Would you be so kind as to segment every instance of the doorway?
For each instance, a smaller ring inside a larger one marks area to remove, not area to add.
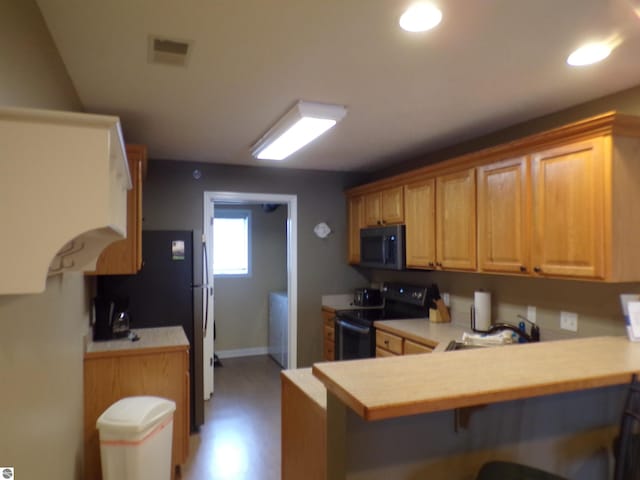
[[[216,204],[281,204],[287,208],[286,225],[286,269],[287,299],[287,318],[286,331],[288,355],[285,368],[297,368],[297,195],[258,193],[234,192],[204,192],[204,209],[203,228],[206,245],[210,247],[208,251],[213,252],[214,243],[212,221]],[[205,373],[204,396],[208,400],[214,391],[214,374],[213,359],[215,354],[214,337],[214,327],[215,323],[214,308],[215,299],[214,290],[214,276],[212,268],[203,268],[204,283],[208,285],[207,292],[203,299],[203,310],[205,307],[204,303],[208,302],[207,315],[204,332],[203,358]]]

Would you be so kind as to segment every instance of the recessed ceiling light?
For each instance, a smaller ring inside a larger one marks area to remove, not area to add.
[[[601,61],[608,57],[614,47],[606,42],[595,42],[593,43],[585,44],[570,54],[566,60],[569,65],[574,66],[583,66],[593,64]]]
[[[437,26],[442,21],[442,13],[434,4],[422,2],[411,5],[400,18],[399,21],[400,26],[405,30],[411,32],[421,32],[429,30]]]

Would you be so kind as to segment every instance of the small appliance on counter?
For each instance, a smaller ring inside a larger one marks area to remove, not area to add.
[[[110,299],[102,297],[94,297],[94,310],[93,341],[102,341],[127,337],[130,331],[130,319],[128,311],[129,299]]]
[[[382,306],[383,303],[382,298],[382,294],[380,290],[368,288],[359,288],[354,290],[354,297],[353,304],[357,306],[367,307]]]

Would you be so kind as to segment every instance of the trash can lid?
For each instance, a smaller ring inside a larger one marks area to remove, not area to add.
[[[176,407],[175,402],[164,398],[151,396],[136,396],[121,399],[114,403],[101,414],[97,421],[97,429],[106,428],[110,430],[115,430],[128,433],[136,433],[141,432],[160,422],[175,411]]]

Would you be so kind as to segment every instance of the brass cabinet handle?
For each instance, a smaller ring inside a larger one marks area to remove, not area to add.
[[[527,272],[527,268],[523,265],[520,266],[520,271],[524,273],[525,272]]]
[[[536,266],[535,266],[533,270],[534,270],[534,272],[538,273],[542,272],[542,269],[540,267]]]
[[[434,262],[429,262],[428,265],[428,267],[433,267],[431,268],[435,267],[435,266]]]

